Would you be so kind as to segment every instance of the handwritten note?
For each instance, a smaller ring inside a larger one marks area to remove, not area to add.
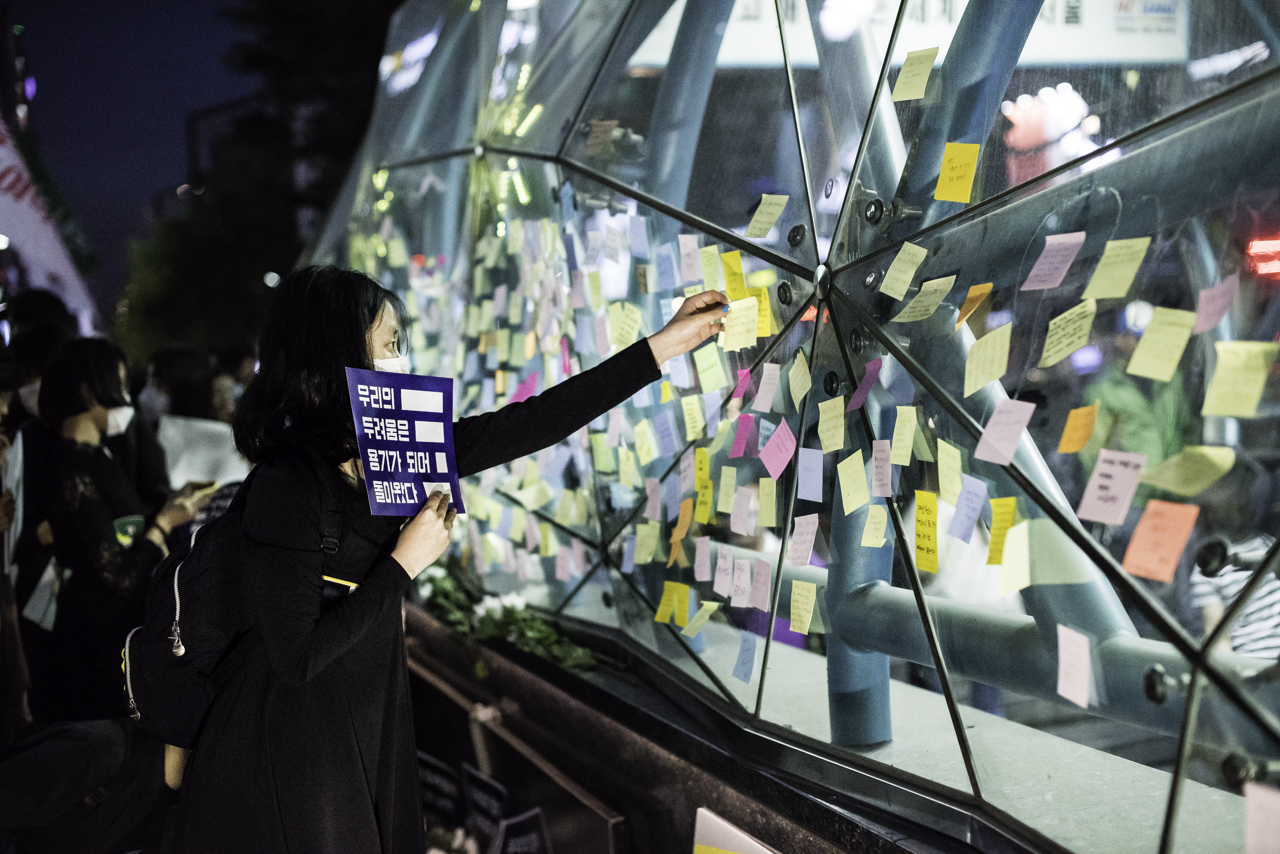
[[[1208,331],[1218,325],[1233,303],[1238,288],[1239,276],[1236,272],[1213,287],[1198,292],[1197,315],[1193,333]]]
[[[892,102],[916,100],[924,97],[927,84],[933,66],[940,48],[934,47],[909,52],[904,61],[892,93]]]
[[[997,584],[997,596],[1003,597],[1024,589],[1031,585],[1029,540],[1030,522],[1025,520],[1008,529],[1004,542],[1000,578]]]
[[[680,632],[684,637],[696,637],[705,626],[712,616],[719,608],[721,603],[713,601],[704,601],[699,609],[689,621],[687,626]]]
[[[754,536],[756,527],[755,520],[751,515],[751,511],[753,495],[752,490],[745,486],[738,486],[733,501],[730,523],[730,530],[734,533],[744,536]]]
[[[1153,318],[1144,331],[1126,369],[1129,374],[1167,382],[1173,377],[1194,327],[1196,316],[1193,312],[1160,307],[1155,307]]]
[[[978,518],[987,503],[987,485],[985,481],[969,475],[962,475],[963,485],[956,505],[956,509],[947,531],[948,535],[969,543]]]
[[[759,610],[768,611],[770,607],[772,571],[769,563],[760,559],[754,559],[753,566],[751,600],[751,606]]]
[[[891,322],[913,322],[925,320],[932,315],[950,292],[955,282],[955,275],[943,278],[927,281],[922,284],[921,289],[916,295]]]
[[[964,397],[970,396],[991,382],[999,380],[1007,371],[1008,356],[1011,339],[1012,322],[1003,325],[985,335],[972,346],[967,357],[965,374]]]
[[[792,535],[788,547],[787,561],[793,566],[803,566],[808,565],[812,552],[813,545],[818,525],[819,517],[816,513],[795,518]]]
[[[1146,455],[1102,449],[1099,455],[1077,512],[1078,519],[1112,525],[1123,524],[1138,485],[1138,475],[1146,459]]]
[[[1086,238],[1086,233],[1081,231],[1047,236],[1045,247],[1021,288],[1022,291],[1051,289],[1059,286],[1079,252]]]
[[[994,284],[989,282],[972,286],[969,291],[959,313],[954,329],[958,330],[961,326],[983,302],[992,290]]]
[[[872,495],[876,497],[892,497],[891,444],[889,440],[873,440],[872,445]]]
[[[1122,298],[1126,296],[1143,261],[1151,240],[1150,236],[1130,239],[1107,241],[1103,254],[1082,297],[1084,299]]]
[[[741,414],[736,421],[736,429],[734,442],[731,449],[730,458],[740,458],[744,454],[748,439],[752,432],[754,417],[748,414]]]
[[[842,502],[845,516],[867,504],[870,499],[867,484],[862,451],[859,449],[837,465],[837,471],[841,492]]]
[[[1255,417],[1269,371],[1277,356],[1277,342],[1219,341],[1215,343],[1217,363],[1201,412],[1202,416],[1220,416],[1246,418]]]
[[[741,259],[741,251],[735,250],[724,254],[720,256],[725,285],[725,292],[731,301],[747,298],[747,294]]]
[[[925,248],[904,241],[902,247],[887,271],[879,291],[895,299],[901,299],[907,292],[918,268],[928,254]]]
[[[730,603],[731,607],[749,607],[751,592],[751,561],[748,559],[734,560],[732,596]]]
[[[1150,499],[1127,547],[1123,561],[1123,568],[1132,575],[1168,583],[1172,581],[1182,553],[1193,531],[1199,512],[1198,506]]]
[[[714,504],[713,494],[714,490],[714,485],[711,479],[696,481],[695,489],[696,493],[695,520],[701,524],[706,524],[710,521]]]
[[[789,199],[788,195],[780,195],[762,194],[760,202],[746,230],[745,235],[748,239],[760,239],[766,237],[783,211]]]
[[[1088,708],[1092,683],[1092,673],[1090,643],[1089,637],[1066,626],[1058,624],[1058,658],[1057,693],[1069,701],[1083,708]]]
[[[917,569],[935,574],[938,570],[937,511],[937,495],[928,491],[916,490],[915,543],[915,554]]]
[[[711,581],[710,551],[711,541],[709,536],[695,538],[695,559],[694,564],[695,580],[699,582],[706,582]]]
[[[719,347],[713,342],[693,351],[694,360],[701,385],[701,389],[704,393],[723,388],[729,384],[723,369]]]
[[[818,432],[822,445],[823,453],[842,450],[845,444],[845,409],[843,396],[839,396],[819,404],[819,419]]]
[[[863,376],[849,401],[846,411],[855,411],[864,405],[879,376],[882,365],[882,359],[878,357],[867,363]]]
[[[947,142],[945,146],[940,172],[934,196],[935,200],[950,201],[968,204],[971,199],[972,189],[980,152],[980,144]]]
[[[669,581],[665,581],[663,587],[663,593],[654,617],[654,622],[669,623],[677,605],[677,597],[679,584]]]
[[[1063,454],[1077,453],[1087,445],[1092,435],[1099,407],[1098,403],[1088,406],[1075,408],[1070,411],[1059,442],[1058,453]]]
[[[795,359],[788,373],[790,393],[795,406],[798,412],[804,397],[811,388],[811,379],[809,366],[802,350],[796,350]]]
[[[762,527],[771,528],[776,525],[776,482],[773,478],[763,477],[758,480],[759,504],[758,524]]]
[[[790,626],[791,630],[803,635],[808,634],[817,595],[817,588],[815,583],[798,580],[793,580],[792,584],[790,608]]]
[[[1038,366],[1042,368],[1049,367],[1058,363],[1088,343],[1092,327],[1096,314],[1097,302],[1093,299],[1087,299],[1049,321],[1041,357]]]
[[[878,548],[884,545],[887,525],[887,513],[884,504],[873,504],[868,509],[861,540],[861,545],[865,547]]]
[[[726,513],[731,513],[733,509],[733,503],[736,492],[736,467],[722,466],[719,487],[719,501],[717,507],[717,512]]]
[[[734,666],[733,677],[745,683],[750,683],[753,675],[754,662],[757,646],[757,636],[749,631],[740,631],[740,647],[737,659]]]
[[[775,363],[765,363],[762,367],[761,381],[751,407],[752,411],[765,412],[770,412],[780,379],[780,366]]]
[[[1140,475],[1140,482],[1186,497],[1193,496],[1203,491],[1227,473],[1234,467],[1236,457],[1233,448],[1222,446],[1187,446],[1180,452]]]
[[[797,499],[819,502],[823,501],[823,455],[821,450],[802,448],[798,452]]]
[[[977,459],[1002,465],[1008,465],[1011,461],[1022,433],[1034,413],[1035,405],[1029,402],[1006,399],[998,401],[994,412],[986,426],[973,456]]]
[[[753,297],[746,298],[729,302],[730,311],[725,321],[724,351],[735,352],[755,345],[757,341],[758,319],[757,300]]]
[[[1015,520],[1016,514],[1016,497],[990,499],[992,510],[992,521],[989,542],[987,565],[998,565],[1002,563],[1006,537]]]
[[[608,317],[610,332],[610,341],[612,346],[621,349],[626,347],[635,342],[640,331],[642,318],[640,309],[636,306],[628,303],[614,302],[609,305],[606,312]]]
[[[726,597],[731,595],[732,590],[734,565],[731,551],[728,547],[723,545],[718,547],[717,562],[713,590],[716,594]]]
[[[913,406],[897,406],[896,411],[896,418],[891,450],[890,461],[895,465],[909,465],[911,461],[915,435],[918,425],[917,408]]]

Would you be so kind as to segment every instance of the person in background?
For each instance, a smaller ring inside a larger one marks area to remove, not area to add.
[[[249,472],[249,462],[236,450],[233,432],[230,424],[214,418],[215,409],[213,397],[213,362],[208,357],[193,350],[180,353],[170,350],[166,363],[165,387],[169,401],[169,412],[160,417],[157,438],[165,453],[170,486],[175,489],[187,482],[196,481],[226,484],[242,481]]]
[[[213,381],[213,392],[214,418],[230,424],[245,388],[256,372],[256,348],[251,345],[225,347],[218,352],[216,372]]]
[[[28,701],[30,684],[18,621],[18,614],[14,599],[12,567],[4,566],[0,572],[0,754],[31,721]],[[13,493],[7,489],[0,496],[0,533],[7,545],[15,519],[16,503]],[[0,423],[7,415],[15,393],[10,389],[0,390]],[[11,448],[7,437],[0,432],[0,471],[8,465]]]

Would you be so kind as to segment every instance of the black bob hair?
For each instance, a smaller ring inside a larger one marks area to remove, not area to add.
[[[65,419],[86,412],[92,402],[110,408],[129,404],[120,372],[125,360],[123,353],[114,345],[104,339],[92,338],[81,338],[66,342],[53,352],[43,370],[38,403],[41,420],[57,432]]]
[[[406,324],[405,308],[397,296],[362,273],[328,266],[313,266],[294,271],[283,278],[268,309],[259,344],[260,370],[245,390],[233,422],[236,446],[253,464],[280,452],[307,451],[335,464],[350,459],[358,454],[345,373],[347,367],[371,369],[367,337],[385,305],[393,307],[403,341]]]

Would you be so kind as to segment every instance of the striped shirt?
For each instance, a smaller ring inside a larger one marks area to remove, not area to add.
[[[1280,582],[1272,572],[1268,574],[1255,590],[1249,602],[1244,606],[1230,629],[1232,650],[1239,654],[1275,660],[1280,654]],[[1193,607],[1202,609],[1215,601],[1225,608],[1235,600],[1251,575],[1252,571],[1229,565],[1214,577],[1205,577],[1196,567],[1191,574],[1191,594]]]

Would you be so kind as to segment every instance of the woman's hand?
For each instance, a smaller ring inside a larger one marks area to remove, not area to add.
[[[723,331],[725,318],[729,309],[727,296],[723,292],[706,291],[685,299],[673,318],[658,332],[647,338],[655,359],[659,367],[670,358],[689,352],[710,337]]]
[[[157,514],[155,522],[166,535],[176,527],[193,520],[197,512],[207,504],[216,490],[216,484],[209,482],[189,482],[171,498]]]
[[[448,547],[451,531],[456,515],[456,509],[449,506],[449,495],[441,490],[431,495],[417,515],[407,523],[401,531],[392,555],[412,579],[440,557]]]

